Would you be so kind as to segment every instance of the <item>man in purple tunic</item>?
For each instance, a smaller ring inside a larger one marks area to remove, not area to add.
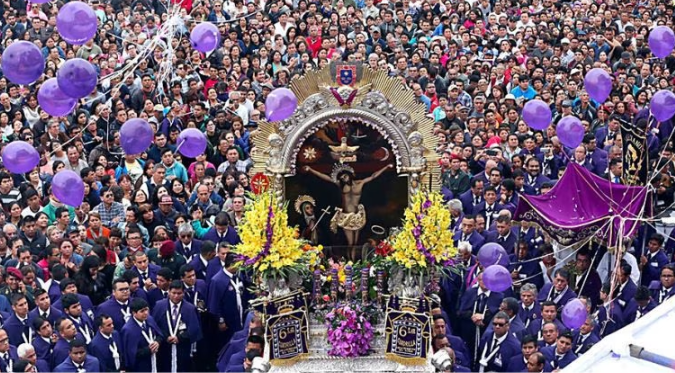
[[[164,338],[159,327],[150,315],[148,302],[139,298],[134,298],[131,303],[131,308],[132,316],[127,322],[122,329],[122,344],[124,348],[124,360],[126,363],[126,368],[128,372],[150,372],[154,373],[158,372],[159,361],[157,355],[160,349],[160,342]]]
[[[154,319],[159,327],[164,338],[161,344],[159,355],[159,370],[167,372],[183,372],[190,371],[192,360],[193,348],[202,337],[202,333],[196,307],[190,303],[184,300],[184,293],[183,283],[178,280],[174,280],[169,287],[168,299],[163,299],[157,302],[152,313]]]
[[[99,329],[89,346],[90,352],[99,359],[102,371],[107,372],[117,372],[124,370],[123,349],[120,335],[116,329],[112,318],[105,314],[100,314],[95,320],[95,326]]]
[[[131,317],[131,313],[129,305],[130,291],[129,283],[124,278],[118,278],[113,283],[113,289],[112,296],[107,300],[99,305],[96,310],[96,316],[98,317],[106,313],[112,319],[116,331],[120,331],[126,322]]]

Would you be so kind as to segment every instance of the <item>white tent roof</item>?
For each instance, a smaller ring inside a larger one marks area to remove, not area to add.
[[[646,351],[664,356],[675,360],[675,349],[672,342],[675,331],[675,298],[671,298],[640,319],[600,341],[587,352],[563,370],[564,373],[582,372],[587,373],[613,373],[634,371],[642,373],[673,373],[673,368],[667,368],[645,360],[631,357],[629,351],[629,345],[634,344],[643,347]]]

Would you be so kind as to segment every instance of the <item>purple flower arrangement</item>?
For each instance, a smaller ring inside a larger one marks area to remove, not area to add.
[[[425,218],[427,210],[432,206],[432,201],[427,198],[426,200],[420,207],[420,213],[416,215],[416,224],[412,232],[415,239],[417,249],[426,257],[430,264],[435,265],[435,258],[431,252],[426,248],[422,242],[421,238],[422,232],[422,220]]]
[[[370,349],[370,344],[374,336],[373,329],[366,313],[356,304],[337,305],[337,306],[325,316],[328,342],[332,346],[328,353],[330,356],[349,357],[355,357],[367,355]]]
[[[273,232],[272,221],[274,218],[274,213],[272,203],[270,203],[268,210],[268,214],[266,224],[266,241],[262,251],[252,258],[247,258],[245,261],[245,265],[248,266],[253,265],[261,259],[269,254],[272,243],[273,236],[274,236]]]

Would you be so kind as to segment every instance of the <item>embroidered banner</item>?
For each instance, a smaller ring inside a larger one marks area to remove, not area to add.
[[[646,146],[647,142],[647,138],[646,133],[642,129],[635,126],[628,122],[622,121],[620,128],[623,142],[622,145],[623,149],[623,178],[626,185],[639,185],[644,186],[647,182],[649,166],[648,151]]]
[[[266,324],[266,335],[269,348],[269,356],[270,362],[274,365],[283,365],[294,362],[301,358],[308,353],[308,321],[306,311],[299,309],[291,312],[278,315],[270,316]]]
[[[418,365],[425,364],[429,351],[431,339],[431,318],[428,299],[422,298],[407,298],[391,296],[388,303],[385,319],[385,356],[389,359],[405,365]]]

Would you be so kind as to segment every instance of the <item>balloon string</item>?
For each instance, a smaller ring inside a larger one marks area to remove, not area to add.
[[[183,139],[182,140],[177,146],[174,152],[174,154],[178,153],[178,152],[180,148],[186,141],[187,140]]]
[[[60,147],[62,151],[63,149],[63,147],[73,141],[79,137],[75,136],[74,136],[62,144],[60,144],[59,149]],[[51,152],[50,152],[48,156],[53,156],[56,151],[56,149]]]

